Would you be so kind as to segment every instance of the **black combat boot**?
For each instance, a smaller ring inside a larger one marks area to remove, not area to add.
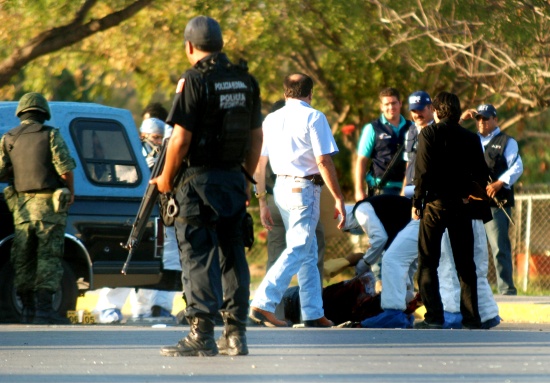
[[[33,322],[35,314],[35,298],[34,291],[23,291],[18,293],[22,303],[22,311],[20,321],[20,323],[25,324],[30,324]]]
[[[224,312],[222,315],[224,323],[224,330],[220,338],[218,339],[217,344],[220,354],[233,356],[240,355],[248,355],[248,350],[246,336],[246,326],[245,322],[238,320],[231,314]]]
[[[189,317],[188,320],[190,324],[190,331],[188,335],[180,340],[175,346],[163,346],[160,351],[161,355],[166,356],[214,356],[218,354],[218,349],[214,337],[214,322],[212,318],[204,316],[197,316],[193,317]]]
[[[36,309],[33,324],[71,324],[69,319],[61,316],[53,310],[52,303],[53,293],[47,290],[40,289],[36,291]]]

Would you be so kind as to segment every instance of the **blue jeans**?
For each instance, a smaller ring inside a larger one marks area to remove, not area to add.
[[[497,286],[500,294],[509,295],[517,295],[517,291],[514,285],[513,276],[513,269],[511,247],[509,235],[509,220],[501,209],[495,207],[491,207],[493,219],[485,224],[486,233],[493,256],[497,279]],[[511,207],[504,208],[508,214],[511,215]]]
[[[324,316],[320,278],[317,266],[318,252],[315,230],[319,219],[321,187],[313,184],[311,181],[300,178],[284,177],[278,177],[274,189],[275,201],[280,211],[286,230],[286,248],[281,254],[275,263],[269,270],[257,290],[251,306],[270,312],[274,312],[276,305],[280,302],[294,275],[297,274],[298,278],[302,320],[315,320]]]

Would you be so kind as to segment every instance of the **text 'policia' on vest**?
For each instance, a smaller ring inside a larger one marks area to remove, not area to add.
[[[248,74],[246,62],[242,61],[237,65],[232,64],[224,53],[214,54],[210,59],[201,62],[193,70],[198,70],[205,85],[207,100],[206,110],[204,114],[203,128],[197,136],[193,136],[194,143],[191,147],[189,155],[189,166],[205,166],[228,167],[240,165],[244,160],[249,146],[253,88],[251,78]]]

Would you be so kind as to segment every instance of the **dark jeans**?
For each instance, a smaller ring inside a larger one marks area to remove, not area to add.
[[[476,267],[474,262],[472,221],[461,201],[447,201],[437,200],[426,204],[420,224],[419,237],[419,258],[418,281],[422,301],[426,308],[425,321],[432,324],[444,324],[444,312],[440,294],[439,280],[437,271],[441,255],[441,242],[444,231],[448,229],[455,265],[461,285],[461,300],[460,307],[463,318],[463,324],[468,327],[479,328],[481,324],[478,308],[477,283]]]
[[[180,204],[180,213],[175,224],[182,266],[182,281],[187,301],[186,316],[193,317],[198,314],[213,317],[220,311],[229,313],[242,322],[246,322],[249,306],[249,295],[250,275],[245,253],[241,226],[246,210],[246,196],[244,175],[239,171],[235,172],[213,169],[206,172],[198,173],[177,192],[177,199]],[[189,168],[184,177],[190,177],[195,169]]]
[[[509,295],[517,295],[517,288],[514,286],[513,275],[512,250],[509,235],[509,221],[503,210],[493,207],[491,208],[493,219],[485,224],[487,236],[493,256],[494,264],[496,272],[498,290],[500,294]],[[505,210],[511,217],[511,208],[506,206]]]

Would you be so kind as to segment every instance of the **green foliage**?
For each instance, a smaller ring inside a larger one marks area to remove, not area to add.
[[[93,101],[131,108],[138,123],[141,110],[152,98],[168,107],[178,79],[189,66],[183,47],[183,32],[187,21],[193,16],[207,14],[219,20],[224,33],[225,49],[230,59],[247,59],[250,70],[260,82],[265,114],[270,105],[282,97],[282,78],[291,71],[308,73],[315,81],[313,105],[325,113],[333,127],[341,152],[335,159],[344,190],[350,188],[353,154],[360,127],[379,114],[377,94],[382,87],[393,86],[401,91],[404,103],[402,113],[408,118],[406,98],[413,91],[423,89],[434,95],[442,90],[458,93],[465,107],[474,107],[483,101],[496,104],[503,123],[513,126],[508,132],[518,136],[526,167],[522,182],[550,182],[546,149],[550,134],[548,110],[550,103],[550,57],[548,51],[550,36],[550,6],[547,1],[437,0],[410,1],[318,0],[229,1],[225,0],[175,2],[166,0],[156,0],[151,5],[117,27],[96,34],[69,47],[39,58],[26,65],[6,86],[0,88],[0,99],[16,99],[26,91],[41,91],[51,99]],[[6,0],[0,3],[0,39],[5,43],[0,46],[0,65],[11,53],[13,48],[23,45],[43,31],[71,22],[85,1],[21,0]],[[97,0],[85,16],[86,21],[97,19],[132,4],[135,0],[101,1]],[[358,129],[352,135],[343,135],[340,128],[353,123]]]

